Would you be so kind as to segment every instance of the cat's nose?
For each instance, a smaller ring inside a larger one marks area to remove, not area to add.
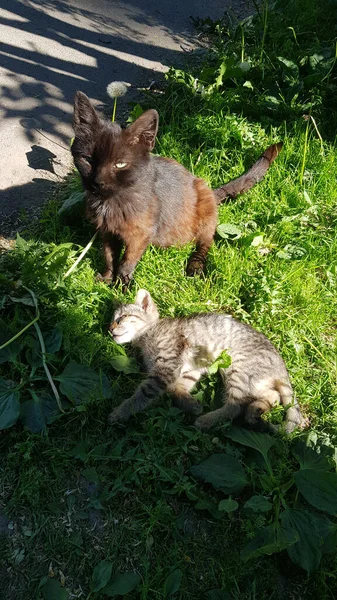
[[[111,323],[109,327],[109,330],[112,331],[117,327],[117,322],[115,321]]]

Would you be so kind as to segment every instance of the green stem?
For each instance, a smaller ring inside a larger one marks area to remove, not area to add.
[[[35,324],[38,319],[39,319],[39,315],[36,316],[36,317],[21,330],[10,339],[0,346],[0,350],[4,348],[10,344],[18,338],[28,329],[34,324]]]
[[[300,185],[302,185],[305,168],[306,159],[308,143],[309,125],[311,113],[311,108],[310,110],[309,117],[308,117],[306,126],[305,135],[304,148],[302,164],[300,174]]]
[[[265,0],[264,8],[263,13],[263,33],[261,46],[260,63],[261,65],[264,51],[265,40],[267,31],[268,15],[268,0]]]
[[[75,269],[87,252],[88,252],[92,245],[96,237],[97,237],[98,231],[96,231],[96,232],[89,242],[83,250],[80,255],[75,262],[65,274],[62,279],[64,279],[70,275]]]
[[[61,403],[59,394],[51,376],[50,372],[45,359],[46,352],[45,345],[41,330],[37,322],[34,322],[34,327],[37,333],[41,349],[43,366],[48,380],[53,392],[60,411],[64,413]],[[37,299],[35,293],[26,286],[21,286],[28,291],[31,296],[33,300],[34,305],[37,315],[36,313],[37,320],[40,316]]]
[[[116,111],[117,101],[117,97],[115,97],[114,100],[114,104],[112,116],[112,122],[116,121],[115,120]]]

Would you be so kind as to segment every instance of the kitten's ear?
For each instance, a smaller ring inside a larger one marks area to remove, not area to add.
[[[152,312],[157,310],[154,302],[150,294],[147,290],[143,289],[140,289],[137,293],[135,300],[135,304],[136,304],[142,308],[145,312]]]
[[[158,129],[159,118],[158,111],[151,109],[146,111],[129,126],[126,131],[129,139],[129,144],[134,145],[140,143],[146,146],[147,150],[149,151],[153,150]]]
[[[75,96],[74,105],[74,109],[73,126],[75,133],[83,125],[90,128],[91,130],[95,130],[98,127],[100,119],[94,107],[87,96],[83,92],[77,91]]]

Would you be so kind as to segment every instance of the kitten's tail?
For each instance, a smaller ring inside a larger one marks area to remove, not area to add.
[[[283,144],[284,143],[280,142],[279,143],[270,145],[249,170],[241,176],[214,190],[213,191],[218,204],[222,203],[225,199],[232,199],[241,194],[247,191],[257,183],[262,180],[269,167],[281,151]]]

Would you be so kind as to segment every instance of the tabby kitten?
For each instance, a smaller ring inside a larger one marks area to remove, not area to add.
[[[305,423],[296,400],[292,398],[293,394],[285,364],[276,349],[266,337],[248,325],[238,321],[227,314],[216,313],[198,314],[183,318],[159,318],[159,313],[149,293],[145,290],[138,290],[134,304],[121,305],[116,311],[109,331],[117,344],[132,342],[141,349],[148,375],[135,392],[110,414],[110,423],[125,422],[134,414],[145,409],[162,393],[167,391],[172,394],[174,404],[185,411],[200,414],[203,408],[189,393],[203,374],[207,373],[207,368],[226,349],[233,360],[230,367],[220,371],[225,385],[224,403],[222,407],[199,417],[195,423],[200,430],[207,430],[223,421],[235,419],[242,413],[247,422],[254,426],[263,426],[261,414],[280,403],[286,408],[286,430],[289,434],[297,426],[304,427]]]
[[[129,283],[136,265],[149,244],[163,247],[182,245],[194,240],[197,247],[188,261],[187,274],[191,275],[203,271],[208,251],[212,243],[217,223],[217,205],[226,198],[233,197],[249,189],[262,178],[282,147],[281,143],[270,146],[247,173],[213,192],[202,179],[195,177],[180,164],[171,159],[150,155],[155,143],[159,118],[156,110],[148,110],[123,131],[118,124],[105,121],[100,117],[85,94],[77,92],[75,98],[73,123],[75,136],[71,149],[75,164],[81,176],[87,195],[87,216],[102,233],[106,267],[101,278],[109,282],[118,274],[125,287]],[[124,244],[125,252],[120,262],[120,255]]]

